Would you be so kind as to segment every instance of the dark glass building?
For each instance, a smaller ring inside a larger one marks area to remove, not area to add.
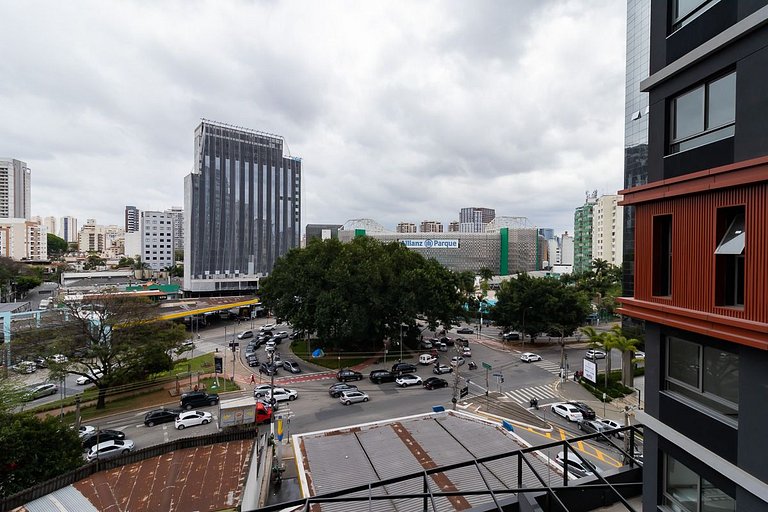
[[[631,182],[635,175],[628,172],[623,204],[634,208],[634,284],[632,296],[623,298],[620,313],[645,322],[645,410],[637,412],[637,420],[644,425],[643,510],[707,512],[768,510],[768,466],[765,462],[768,384],[768,131],[765,121],[768,114],[768,4],[763,0],[671,0],[651,2],[649,76],[640,85],[649,95],[647,183]]]
[[[290,249],[299,246],[301,214],[301,159],[283,155],[283,137],[210,121],[204,119],[195,130],[195,160],[193,172],[185,178],[185,200],[184,291],[194,293],[239,293],[257,290],[259,278],[270,272],[276,260]]]

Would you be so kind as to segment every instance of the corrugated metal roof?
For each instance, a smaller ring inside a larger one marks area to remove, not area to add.
[[[71,485],[70,485],[24,505],[24,508],[29,512],[100,512],[90,502],[90,501]]]

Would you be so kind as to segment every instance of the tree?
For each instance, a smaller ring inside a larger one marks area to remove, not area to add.
[[[117,268],[123,268],[127,267],[132,269],[135,264],[135,261],[132,257],[121,257],[117,265]]]
[[[15,299],[19,295],[23,296],[26,292],[42,283],[42,269],[29,266],[6,257],[0,257],[0,294],[4,300],[9,302]]]
[[[87,258],[85,263],[83,266],[84,270],[91,270],[96,269],[105,265],[106,261],[95,253],[91,253]]]
[[[47,245],[48,257],[53,260],[58,259],[64,254],[68,251],[68,246],[67,242],[63,239],[51,233],[47,233]]]
[[[610,334],[613,339],[612,346],[621,352],[622,356],[622,384],[628,387],[632,387],[634,376],[632,364],[632,356],[640,341],[635,338],[627,338],[621,326],[615,325],[612,329]]]
[[[103,408],[108,390],[114,386],[145,378],[150,374],[170,369],[172,365],[171,353],[180,346],[186,337],[184,326],[167,321],[157,321],[156,305],[142,298],[119,295],[104,295],[77,303],[67,303],[51,317],[44,328],[19,332],[13,341],[16,353],[31,353],[45,356],[60,353],[68,355],[70,360],[59,367],[51,363],[52,368],[72,374],[90,378],[99,391],[97,408]]]
[[[0,444],[3,448],[0,452],[0,496],[9,496],[44,481],[77,468],[83,464],[82,446],[77,432],[53,417],[47,417],[42,420],[28,414],[14,414],[0,413]]]
[[[292,250],[277,261],[271,275],[261,282],[261,300],[279,317],[287,320],[298,330],[315,333],[331,348],[350,351],[364,349],[370,351],[378,350],[384,338],[399,339],[402,324],[415,325],[415,317],[422,313],[433,328],[439,323],[449,324],[452,318],[459,313],[461,303],[456,276],[434,260],[429,260],[397,243],[382,243],[369,237],[360,237],[345,245],[337,240],[312,240],[306,248]]]

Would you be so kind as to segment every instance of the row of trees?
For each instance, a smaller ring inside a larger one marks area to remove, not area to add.
[[[621,381],[624,386],[631,387],[633,384],[633,370],[632,365],[634,352],[637,350],[640,340],[636,338],[628,338],[620,326],[616,325],[611,330],[598,332],[591,325],[580,330],[589,337],[591,348],[597,348],[606,352],[605,383],[605,387],[608,387],[609,376],[612,368],[610,354],[613,349],[618,350],[622,353]]]

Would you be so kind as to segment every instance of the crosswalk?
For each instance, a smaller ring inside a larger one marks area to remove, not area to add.
[[[534,386],[503,392],[504,396],[521,405],[528,406],[529,402],[532,398],[538,399],[540,403],[543,401],[551,399],[560,400],[560,398],[551,385],[542,385],[540,386]]]
[[[530,363],[549,372],[556,376],[560,376],[560,364],[555,362],[544,360],[543,360]]]

